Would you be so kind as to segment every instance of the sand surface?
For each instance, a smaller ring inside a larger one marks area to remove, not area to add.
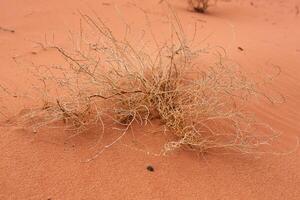
[[[148,155],[122,145],[115,145],[89,164],[81,162],[96,153],[98,133],[91,133],[67,139],[69,135],[60,131],[46,130],[36,133],[29,130],[6,126],[1,122],[0,133],[0,200],[69,200],[80,199],[84,200],[97,199],[184,199],[231,200],[235,199],[286,200],[300,200],[300,149],[285,156],[264,155],[260,158],[230,155],[207,155],[200,157],[190,152],[179,151],[165,157]],[[220,1],[204,15],[188,11],[185,0],[173,0],[172,4],[187,32],[192,32],[195,22],[198,24],[198,39],[206,40],[202,43],[224,47],[229,57],[237,61],[246,70],[255,71],[274,65],[281,67],[282,73],[273,83],[274,90],[283,93],[286,98],[286,104],[272,106],[266,102],[257,102],[252,108],[260,118],[282,133],[277,150],[286,151],[293,149],[300,131],[300,0],[234,0]],[[36,42],[53,41],[61,45],[67,45],[67,31],[78,28],[79,20],[78,10],[88,14],[93,10],[118,34],[124,30],[124,20],[134,28],[144,28],[145,18],[139,7],[147,12],[155,31],[163,33],[165,11],[156,0],[116,0],[112,1],[96,0],[53,0],[49,1],[35,0],[1,0],[0,7],[0,83],[11,90],[22,93],[33,83],[26,73],[26,64],[22,65],[13,58],[21,58],[29,61],[42,54],[42,62],[51,63],[55,62],[52,52],[42,52]],[[23,105],[17,99],[1,96],[1,121],[22,109]],[[144,136],[141,140],[155,146],[157,141]],[[148,164],[154,166],[154,173],[146,170]],[[137,129],[135,134],[142,133],[144,129]]]

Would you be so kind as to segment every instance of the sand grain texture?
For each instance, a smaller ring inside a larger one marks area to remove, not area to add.
[[[177,152],[165,157],[150,156],[121,145],[115,145],[94,161],[87,163],[80,162],[97,151],[94,145],[98,137],[96,133],[84,134],[67,141],[67,135],[59,131],[48,130],[35,134],[28,130],[0,127],[0,200],[35,200],[86,199],[187,199],[228,200],[251,199],[270,200],[300,200],[300,150],[285,156],[264,156],[258,159],[228,155],[208,155],[203,158],[188,152]],[[218,5],[209,9],[206,16],[187,11],[187,6],[184,1],[177,0],[171,2],[185,28],[191,31],[195,21],[199,24],[198,34],[203,38],[209,36],[205,42],[222,46],[226,49],[229,56],[241,64],[246,70],[255,71],[264,66],[279,65],[283,72],[272,86],[286,96],[287,102],[282,105],[272,106],[266,103],[258,103],[251,108],[257,113],[259,118],[267,122],[283,134],[277,150],[293,149],[296,137],[300,135],[300,31],[299,0],[274,1],[270,0],[244,1],[219,1]],[[57,0],[48,1],[34,0],[19,1],[15,0],[1,0],[0,5],[0,39],[0,82],[17,91],[23,91],[31,84],[24,72],[26,67],[18,65],[12,57],[21,57],[29,60],[41,54],[45,62],[53,62],[51,52],[41,52],[33,41],[44,41],[46,34],[50,41],[53,33],[58,44],[67,46],[66,33],[69,29],[78,28],[78,9],[89,14],[92,7],[112,28],[117,33],[122,32],[124,27],[117,16],[119,10],[130,25],[141,28],[139,24],[144,24],[143,13],[137,11],[136,6],[143,7],[148,13],[154,24],[154,31],[165,25],[161,17],[165,14],[156,1],[118,0],[113,1],[93,0],[88,1],[72,0],[61,1]],[[23,107],[15,101],[5,101],[1,105],[8,116]],[[146,169],[148,165],[154,166],[155,172],[150,172]],[[137,134],[144,130],[136,130]]]

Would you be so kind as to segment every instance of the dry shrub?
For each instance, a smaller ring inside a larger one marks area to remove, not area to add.
[[[201,13],[204,13],[207,9],[209,6],[209,4],[210,0],[188,0],[188,4],[194,9],[194,11]]]
[[[148,53],[139,43],[135,46],[125,38],[117,39],[100,18],[93,19],[85,14],[81,16],[86,25],[86,32],[92,34],[94,38],[84,37],[81,29],[79,38],[80,46],[71,51],[55,46],[43,46],[44,49],[51,49],[59,52],[67,62],[67,67],[36,66],[36,74],[43,83],[41,90],[43,94],[43,105],[33,109],[20,116],[22,122],[35,128],[52,124],[59,121],[64,121],[66,127],[70,130],[81,132],[94,125],[100,125],[104,129],[108,119],[114,121],[114,127],[121,131],[118,137],[111,143],[105,146],[100,152],[108,148],[122,138],[134,124],[144,125],[155,119],[160,120],[173,135],[172,140],[165,144],[163,153],[182,147],[200,152],[204,152],[210,149],[220,149],[244,153],[256,152],[258,146],[268,144],[277,134],[267,125],[256,123],[252,114],[247,112],[246,107],[253,97],[258,95],[257,84],[241,72],[239,67],[220,55],[213,65],[202,69],[195,60],[202,50],[193,51],[190,46],[190,42],[185,38],[182,28],[175,14],[171,14],[175,20],[171,24],[172,29],[170,41],[164,41],[161,46],[155,39],[156,49],[154,54]]]

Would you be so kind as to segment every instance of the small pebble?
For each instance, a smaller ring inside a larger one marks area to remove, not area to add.
[[[148,167],[147,165],[147,170],[151,172],[154,172],[154,170],[153,166],[149,165]]]

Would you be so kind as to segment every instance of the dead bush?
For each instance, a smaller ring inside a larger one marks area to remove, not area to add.
[[[81,35],[79,39],[82,45],[74,50],[69,51],[58,46],[43,46],[44,49],[51,49],[58,52],[67,62],[67,67],[36,66],[36,76],[43,82],[43,105],[33,109],[20,117],[23,124],[28,124],[36,129],[42,126],[49,125],[59,121],[63,121],[68,130],[73,130],[80,132],[87,130],[91,125],[101,125],[104,130],[107,118],[114,122],[114,127],[122,132],[112,143],[105,145],[101,152],[120,140],[134,124],[144,125],[155,119],[159,119],[173,135],[173,139],[164,146],[163,153],[182,147],[200,152],[204,152],[210,149],[219,149],[244,153],[254,153],[260,145],[268,144],[276,135],[274,130],[267,125],[256,122],[252,114],[247,111],[246,106],[253,98],[260,95],[256,82],[250,80],[239,70],[238,66],[222,56],[218,57],[213,65],[203,68],[197,63],[195,58],[201,55],[201,51],[191,49],[189,40],[185,36],[176,15],[172,14],[174,20],[171,25],[172,29],[170,40],[163,42],[161,46],[156,44],[156,53],[151,54],[142,48],[139,43],[135,46],[125,38],[121,39],[115,37],[111,31],[100,18],[93,19],[89,16],[82,14],[82,18],[94,38],[88,40]],[[197,1],[205,10],[209,1]],[[61,91],[59,95],[51,93],[53,89]]]
[[[209,4],[210,0],[188,0],[188,4],[193,8],[195,12],[204,13],[207,9],[209,6]]]

